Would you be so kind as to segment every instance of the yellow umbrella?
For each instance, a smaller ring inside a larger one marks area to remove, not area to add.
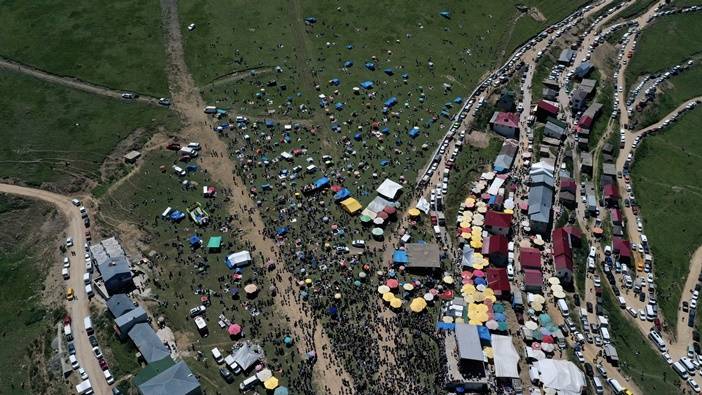
[[[465,295],[464,297],[464,301],[467,303],[473,303],[473,299],[472,295]]]
[[[408,210],[408,215],[412,217],[419,217],[420,215],[420,211],[416,208],[412,208]]]
[[[556,284],[551,286],[551,291],[554,293],[561,293],[563,292],[563,288],[560,284]]]
[[[513,213],[513,209],[505,209],[503,212],[507,214],[508,214],[512,215]]]
[[[539,312],[543,310],[543,305],[538,303],[533,303],[531,307],[536,311]]]
[[[400,308],[402,304],[402,300],[398,298],[392,298],[394,299],[390,300],[390,306],[393,308]]]
[[[414,312],[419,312],[423,311],[426,307],[427,305],[426,301],[422,298],[416,298],[414,299],[413,299],[410,305],[410,309]]]
[[[470,242],[470,246],[473,248],[482,248],[482,241],[477,240],[473,240]]]
[[[485,300],[490,299],[493,303],[496,302],[497,299],[495,295],[494,294],[490,294],[485,296]]]
[[[471,238],[471,234],[467,232],[463,232],[461,235],[461,237],[467,240]]]
[[[473,297],[474,301],[479,302],[480,302],[484,301],[485,297],[485,295],[481,292],[476,292],[476,293]]]
[[[382,297],[385,302],[389,302],[395,298],[395,296],[390,292],[386,292],[388,293],[384,293]]]
[[[475,292],[475,286],[472,284],[464,284],[461,289],[462,291],[462,292],[466,293]]]
[[[487,348],[483,349],[484,354],[487,358],[492,359],[494,358],[494,351],[492,347],[485,347]]]
[[[469,322],[470,325],[474,325],[478,326],[482,325],[482,322],[478,320],[476,320],[470,319]]]
[[[484,258],[482,254],[477,252],[476,251],[473,255],[473,259],[474,261],[481,260]]]
[[[471,225],[468,219],[467,221],[465,215],[464,218],[462,222],[460,223],[460,227],[465,228],[469,228]]]
[[[452,276],[448,275],[446,276],[444,276],[442,280],[443,280],[444,283],[449,284],[453,284],[454,282],[454,280]]]
[[[279,380],[275,377],[271,377],[265,381],[263,383],[265,388],[269,390],[273,390],[279,386]]]
[[[305,279],[305,284],[309,284],[308,285],[312,283],[312,280],[310,278],[306,278],[308,279]]]
[[[559,278],[554,276],[555,277],[550,277],[548,280],[549,284],[553,285],[557,285],[560,284],[560,280]]]

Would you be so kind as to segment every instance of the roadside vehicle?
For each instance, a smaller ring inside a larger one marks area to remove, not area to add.
[[[69,287],[66,292],[66,299],[70,301],[72,301],[74,298],[74,289]]]

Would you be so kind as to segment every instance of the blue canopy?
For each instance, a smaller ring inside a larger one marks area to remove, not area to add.
[[[360,83],[360,86],[365,89],[371,89],[375,86],[374,85],[373,81],[369,80],[368,80]]]
[[[482,343],[490,344],[491,342],[491,335],[488,328],[484,326],[477,326],[479,337]]]
[[[353,61],[349,60],[344,62],[343,67],[347,68],[353,66]]]
[[[346,48],[350,50],[351,48],[352,50],[353,46],[352,44],[348,44],[347,46],[346,44]]]
[[[344,104],[340,102],[337,102],[335,105],[335,109],[338,110],[342,110],[344,108]]]
[[[190,164],[186,166],[186,170],[189,172],[195,172],[198,168],[198,166],[194,164]]]
[[[438,14],[441,16],[447,19],[450,19],[450,12],[448,11],[442,11]]]
[[[374,71],[376,67],[375,63],[371,62],[367,62],[366,64],[365,62],[365,67],[369,70]]]
[[[415,138],[419,136],[420,132],[419,128],[415,127],[414,127],[409,131],[409,135],[411,138]]]
[[[177,222],[185,218],[187,216],[181,211],[177,210],[173,210],[170,214],[170,219]]]
[[[390,163],[390,161],[386,159],[382,159],[384,160],[380,160],[380,166],[384,167],[385,166],[389,165]]]
[[[437,322],[437,329],[444,330],[455,330],[455,323],[449,323],[441,322]]]
[[[382,133],[387,135],[387,134],[391,133],[390,132],[389,128],[386,127],[381,130]]]
[[[454,103],[458,104],[462,103],[463,100],[462,97],[459,96],[454,99]]]
[[[192,235],[189,240],[191,247],[196,247],[201,245],[202,243],[202,239],[196,235]]]
[[[356,132],[358,133],[355,133],[354,138],[356,141],[360,141],[362,138],[362,134],[360,132]]]
[[[332,306],[327,309],[328,313],[333,316],[337,314],[338,310],[336,306]]]
[[[397,98],[394,96],[388,99],[384,102],[385,107],[391,107],[397,104]]]
[[[269,119],[266,119],[265,121],[265,125],[268,127],[273,127],[274,125],[274,124],[273,120]]]
[[[409,78],[409,74],[407,73],[403,73],[401,77],[406,80]]]
[[[336,78],[335,78],[331,80],[330,79],[330,84],[336,86],[340,85],[340,79]]]
[[[340,201],[345,199],[351,196],[351,195],[350,191],[346,188],[344,188],[335,194],[334,199],[336,201]]]
[[[393,264],[398,265],[403,265],[408,263],[409,261],[408,255],[407,255],[406,251],[402,250],[395,250],[392,257],[393,261]]]
[[[276,233],[278,236],[282,236],[288,233],[288,228],[286,227],[279,227],[276,229]]]
[[[394,70],[391,68],[386,68],[385,70],[384,68],[384,73],[390,76],[394,74]]]
[[[326,187],[328,187],[330,183],[330,180],[326,177],[322,177],[314,182],[314,185],[316,189],[320,189]]]
[[[308,17],[304,18],[305,23],[309,24],[313,24],[317,22],[317,21],[316,17]]]

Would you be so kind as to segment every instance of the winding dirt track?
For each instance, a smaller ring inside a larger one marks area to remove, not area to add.
[[[229,212],[251,220],[243,225],[244,241],[252,244],[265,260],[278,261],[279,253],[273,241],[259,234],[264,228],[263,222],[247,192],[245,185],[238,177],[233,162],[229,158],[227,145],[213,132],[210,120],[203,111],[204,102],[186,64],[176,0],[160,0],[164,21],[167,31],[167,49],[169,73],[169,84],[172,96],[172,108],[180,114],[184,127],[181,133],[184,138],[189,138],[202,144],[204,148],[200,163],[216,182],[230,190],[233,197]],[[316,350],[318,360],[314,366],[314,376],[315,384],[320,393],[341,394],[344,388],[352,387],[352,379],[336,356],[331,353],[332,348],[329,338],[320,325],[309,325],[315,321],[294,293],[292,286],[294,279],[279,263],[274,272],[269,272],[269,279],[279,287],[275,297],[276,306],[290,323],[290,330],[300,340],[296,344],[301,353],[311,350]],[[277,273],[284,279],[282,285],[275,279]],[[305,339],[311,339],[311,344],[306,344]],[[306,324],[305,329],[299,324]],[[212,152],[219,153],[215,157]]]
[[[0,58],[0,69],[4,69],[32,76],[38,79],[89,93],[113,98],[123,100],[120,95],[125,91],[119,91],[109,88],[84,81],[74,77],[62,76],[48,72],[4,58]],[[154,97],[142,95],[140,94],[137,98],[129,101],[135,101],[151,105],[158,106],[159,99]]]
[[[102,370],[93,354],[91,345],[84,327],[83,319],[90,315],[90,301],[85,292],[82,278],[85,266],[83,259],[83,246],[85,241],[83,221],[78,208],[69,203],[71,198],[43,190],[30,188],[7,184],[0,184],[0,192],[44,201],[53,205],[66,217],[68,224],[66,231],[68,237],[72,237],[75,245],[72,250],[76,251],[76,255],[67,255],[70,261],[70,277],[65,286],[74,288],[75,297],[74,301],[66,301],[66,309],[70,314],[72,321],[72,328],[77,359],[80,364],[87,372],[95,394],[100,395],[107,395],[111,393],[110,387],[105,380]],[[52,265],[52,270],[60,270],[59,265]]]

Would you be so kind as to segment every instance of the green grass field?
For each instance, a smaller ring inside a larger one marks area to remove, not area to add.
[[[51,389],[46,386],[46,371],[38,372],[35,359],[43,356],[42,345],[46,345],[56,333],[53,314],[50,307],[43,304],[40,293],[44,287],[44,280],[49,262],[45,262],[46,258],[44,248],[36,248],[37,244],[44,245],[48,242],[40,232],[45,219],[52,218],[57,214],[53,208],[40,203],[15,198],[0,193],[0,223],[6,224],[0,232],[0,314],[3,318],[0,323],[0,393],[15,394],[54,393],[59,389]]]
[[[635,113],[636,119],[641,120],[637,127],[642,128],[657,122],[670,113],[682,103],[692,98],[702,95],[702,84],[698,84],[702,76],[702,66],[699,59],[689,70],[684,71],[680,74],[672,77],[666,82],[661,85],[662,91],[658,93],[657,97],[653,103],[649,103],[640,113]]]
[[[702,172],[697,164],[702,156],[702,137],[696,132],[702,123],[702,110],[697,109],[685,115],[677,123],[653,136],[646,137],[637,151],[632,173],[635,195],[640,204],[645,233],[650,241],[654,257],[655,275],[657,289],[667,290],[658,294],[658,302],[666,319],[676,323],[682,287],[687,277],[690,255],[702,242],[702,230],[699,226],[702,217],[697,209],[702,198]]]
[[[26,76],[13,73],[2,73],[0,77],[0,88],[5,94],[0,97],[0,116],[4,121],[0,127],[0,134],[4,143],[0,149],[2,160],[0,178],[17,179],[34,186],[49,183],[66,190],[72,188],[68,185],[85,178],[100,181],[100,165],[119,143],[139,129],[138,137],[133,138],[135,145],[143,144],[150,135],[161,127],[166,131],[175,131],[179,124],[176,114],[165,109],[144,106],[136,103],[129,103],[90,94],[51,84]]]
[[[69,6],[64,3],[45,0],[31,1],[4,1],[0,15],[0,38],[0,55],[56,74],[71,76],[117,89],[128,90],[156,96],[166,96],[168,92],[164,40],[160,19],[161,12],[158,1],[118,2],[100,0],[71,2]]]
[[[702,13],[689,13],[661,17],[653,22],[648,28],[644,29],[638,43],[637,48],[626,71],[626,86],[631,88],[638,76],[663,70],[668,68],[702,52],[702,41],[689,38],[702,36]]]
[[[653,349],[651,342],[643,336],[635,325],[628,321],[628,318],[614,301],[614,295],[608,286],[603,294],[604,308],[608,314],[613,345],[616,347],[620,361],[620,369],[634,381],[643,394],[669,394],[680,393],[683,384],[675,373],[662,358],[659,352]],[[621,384],[626,386],[626,382]]]

